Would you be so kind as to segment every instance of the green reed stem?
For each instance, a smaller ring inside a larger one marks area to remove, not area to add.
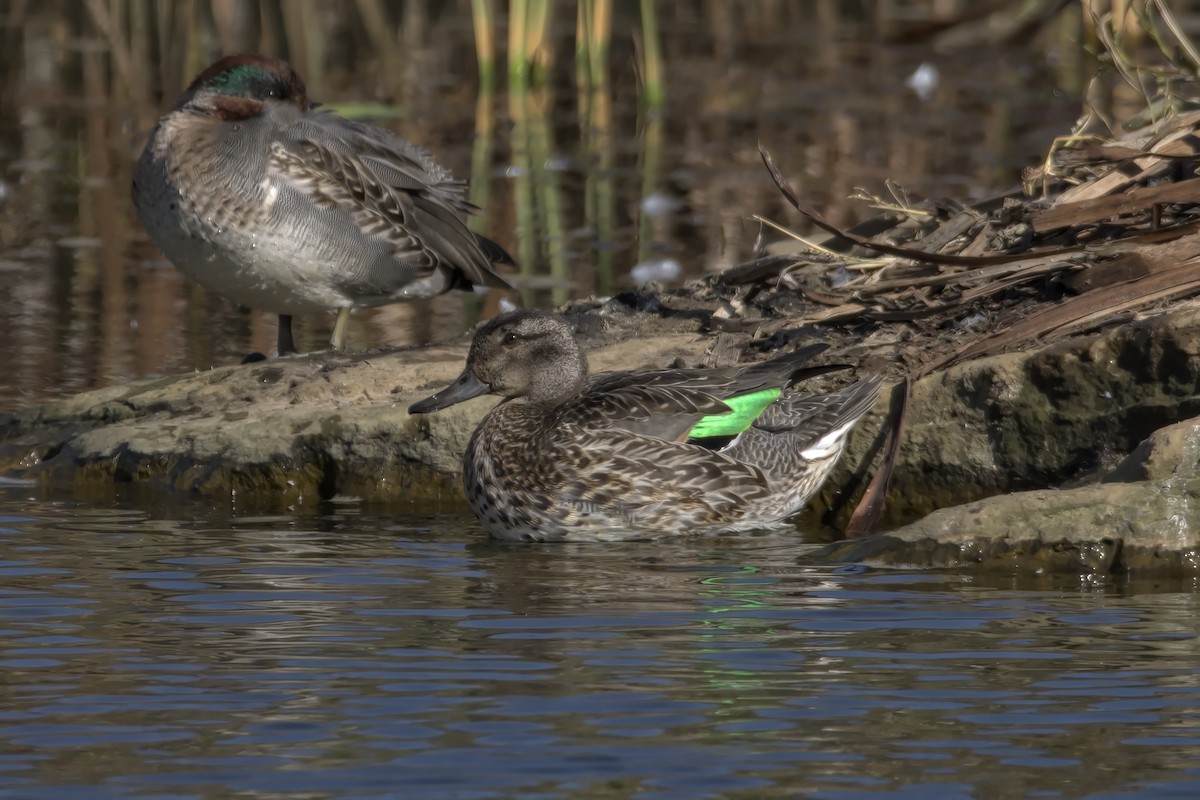
[[[590,58],[590,71],[593,86],[607,83],[607,69],[613,10],[612,0],[592,0],[589,4],[591,10],[588,43],[588,51]]]
[[[592,92],[589,132],[586,148],[594,159],[595,168],[588,171],[588,199],[590,203],[592,216],[588,218],[599,246],[595,252],[595,291],[602,296],[610,295],[613,291],[615,254],[613,247],[615,241],[616,223],[616,189],[614,175],[614,142],[612,120],[612,98],[608,88],[605,84]]]
[[[480,82],[480,93],[490,95],[494,92],[496,83],[495,7],[494,0],[471,0],[473,26]]]
[[[642,137],[641,169],[642,179],[641,197],[646,198],[653,194],[658,188],[663,145],[663,118],[661,114],[649,113],[644,116],[644,129]],[[638,264],[647,260],[653,255],[654,224],[651,216],[642,212],[639,218],[638,253]]]
[[[613,283],[614,252],[611,245],[615,234],[615,205],[616,197],[613,172],[612,114],[607,65],[608,44],[611,37],[612,0],[582,0],[578,9],[576,56],[576,77],[582,153],[592,165],[585,178],[584,197],[585,223],[600,245],[595,252],[591,285],[600,294],[610,294]]]
[[[566,240],[566,230],[558,171],[546,168],[552,158],[552,145],[549,116],[550,103],[547,90],[538,91],[538,96],[528,120],[534,185],[539,187],[539,209],[552,282],[551,289],[551,300],[556,306],[567,301],[569,285]]]
[[[530,73],[533,85],[540,86],[546,84],[552,65],[552,50],[550,46],[548,36],[551,14],[554,6],[551,0],[528,0],[530,5],[529,30],[527,37],[527,49]]]
[[[513,123],[511,138],[513,172],[512,187],[516,217],[517,241],[517,258],[521,276],[528,278],[536,274],[538,247],[533,179],[533,168],[530,141],[528,114],[529,94],[522,81],[519,89],[510,86],[509,97],[509,113]],[[529,280],[522,282],[521,294],[523,303],[530,304],[533,298]]]
[[[642,44],[643,67],[642,71],[643,83],[643,101],[647,107],[654,108],[662,107],[664,100],[664,74],[658,30],[656,8],[654,0],[641,0]]]
[[[528,13],[527,6],[527,0],[511,0],[509,6],[508,58],[509,87],[511,92],[516,92],[528,85],[527,78],[528,56],[526,50],[526,38],[527,30],[526,21]]]

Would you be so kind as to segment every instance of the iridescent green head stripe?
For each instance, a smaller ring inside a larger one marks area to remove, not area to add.
[[[217,74],[205,82],[205,87],[237,93],[241,93],[254,86],[267,84],[277,80],[274,73],[270,72],[260,65],[240,64]]]
[[[198,75],[189,87],[184,97],[189,98],[201,92],[260,100],[271,99],[295,102],[301,109],[307,109],[308,101],[303,81],[287,62],[259,55],[245,54],[225,57],[214,63]]]
[[[731,409],[728,413],[705,416],[689,431],[689,439],[700,439],[737,436],[748,428],[763,412],[770,405],[782,395],[782,388],[772,387],[722,400]]]

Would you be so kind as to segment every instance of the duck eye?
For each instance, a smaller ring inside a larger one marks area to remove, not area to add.
[[[517,333],[511,332],[504,337],[504,342],[507,344],[514,344],[518,342],[520,338]]]

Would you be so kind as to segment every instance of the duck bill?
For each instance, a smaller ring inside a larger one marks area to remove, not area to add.
[[[443,409],[464,401],[490,392],[490,387],[479,380],[469,368],[464,370],[456,380],[444,389],[422,400],[413,403],[408,410],[410,414],[416,414],[427,413]]]

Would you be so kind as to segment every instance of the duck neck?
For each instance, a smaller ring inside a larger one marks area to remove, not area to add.
[[[588,369],[586,358],[582,351],[576,350],[555,360],[551,367],[534,371],[527,396],[529,402],[537,406],[552,407],[562,405],[582,392],[587,383]]]

